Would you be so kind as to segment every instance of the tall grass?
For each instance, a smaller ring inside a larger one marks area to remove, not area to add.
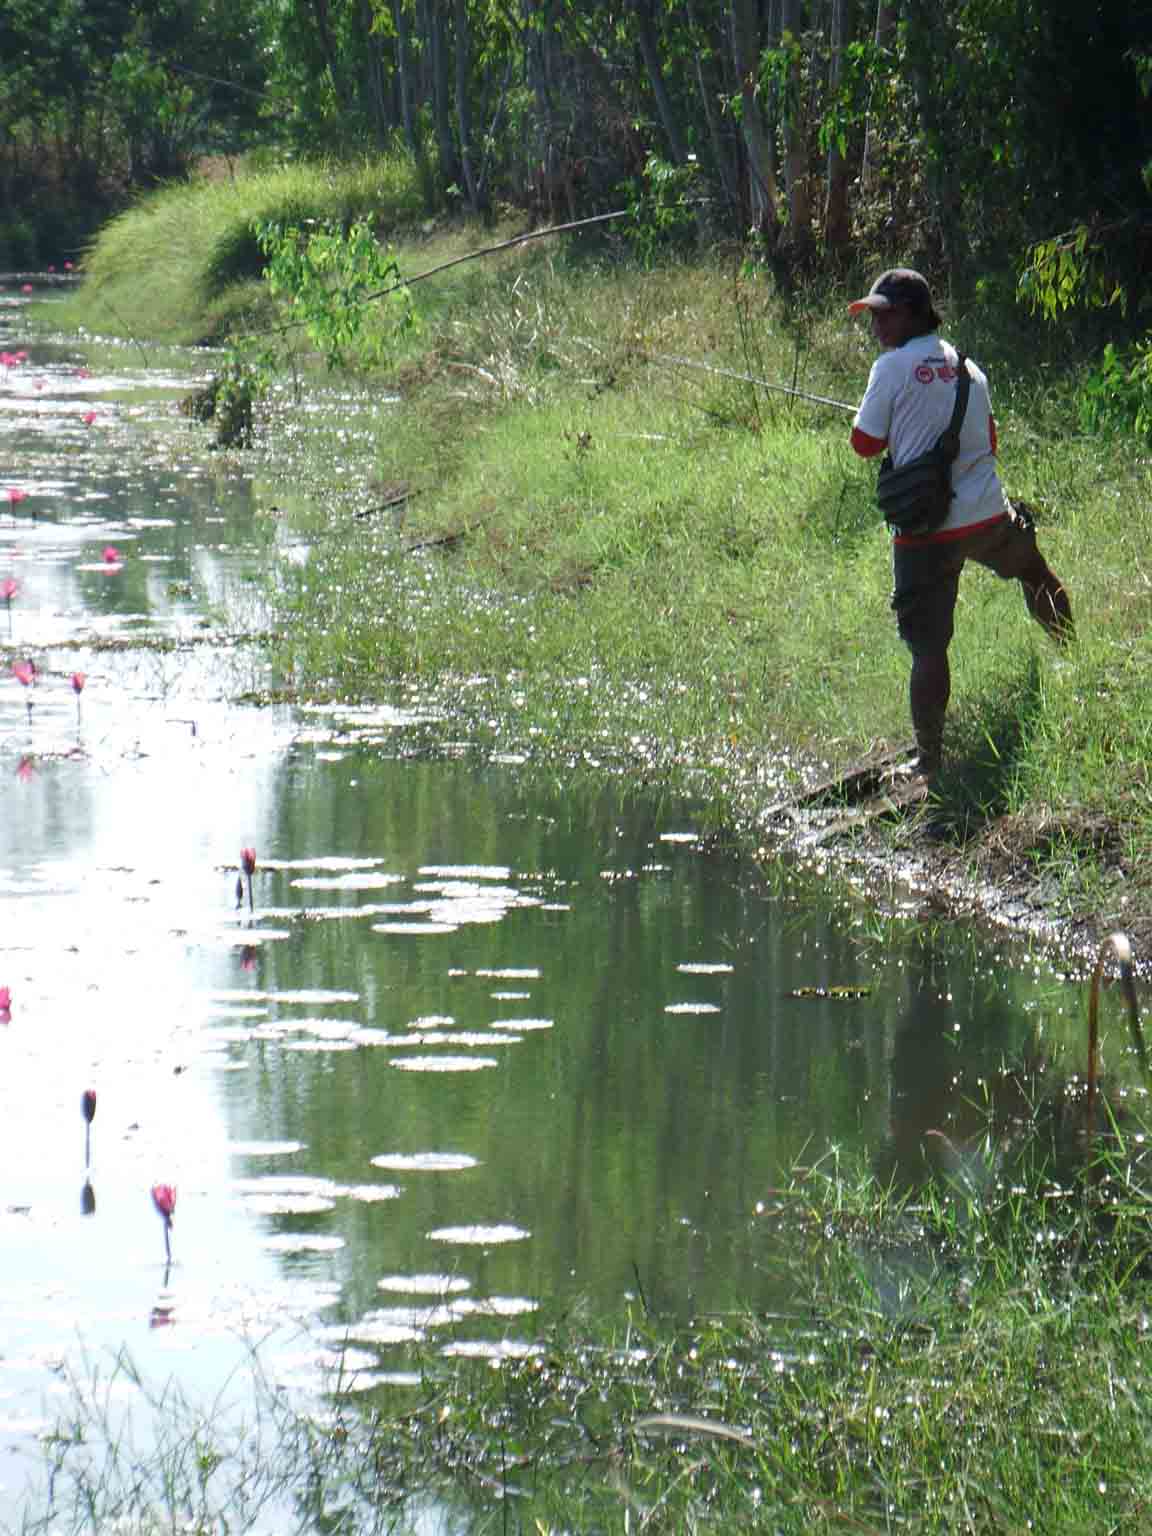
[[[384,240],[398,227],[410,227],[419,217],[422,205],[417,169],[405,156],[379,156],[354,164],[303,163],[208,180],[199,178],[173,183],[149,194],[104,227],[83,258],[84,291],[77,306],[59,313],[65,325],[78,312],[90,327],[110,334],[158,338],[177,343],[224,339],[230,329],[272,319],[260,281],[262,260],[254,232],[261,221],[299,222],[310,220],[346,223],[365,216],[376,220]]]
[[[412,287],[418,319],[371,388],[403,399],[379,432],[374,468],[379,479],[415,490],[400,541],[385,520],[353,521],[327,490],[328,525],[307,568],[287,578],[281,601],[282,653],[298,685],[369,695],[400,679],[468,678],[475,719],[567,755],[585,744],[639,761],[711,767],[714,794],[757,783],[762,764],[791,750],[830,765],[907,738],[907,663],[889,610],[890,556],[872,502],[874,471],[849,450],[847,414],[661,360],[678,355],[851,402],[859,396],[874,350],[865,328],[847,319],[843,301],[868,275],[784,302],[760,273],[722,252],[644,270],[615,233],[598,246],[542,241],[464,264]],[[1068,909],[1130,924],[1147,904],[1143,852],[1152,842],[1152,694],[1147,689],[1152,582],[1146,568],[1150,459],[1134,442],[1083,435],[1074,404],[1083,358],[1059,335],[1020,314],[975,307],[949,316],[946,328],[990,369],[1006,487],[1036,505],[1042,549],[1068,586],[1079,624],[1076,645],[1058,656],[1028,617],[1017,590],[974,568],[963,578],[953,653],[953,699],[934,825],[960,848],[995,821],[1019,866],[1057,878]],[[213,285],[239,273],[252,216],[299,209],[356,211],[377,197],[411,212],[417,180],[404,165],[346,174],[302,169],[209,189],[173,188],[111,228],[92,254],[82,300],[95,317],[109,296],[193,332],[253,291],[244,281],[207,300]],[[457,225],[398,239],[400,269],[409,277],[504,234]],[[295,431],[292,404],[266,422],[266,452],[275,461],[278,422]],[[174,238],[177,229],[200,229],[195,256]],[[315,483],[338,477],[317,458]],[[187,270],[165,270],[166,248]]]
[[[830,1156],[762,1196],[748,1218],[765,1267],[788,1273],[794,1304],[782,1314],[673,1317],[649,1313],[642,1292],[617,1319],[556,1318],[529,1353],[507,1351],[497,1367],[428,1349],[406,1386],[351,1393],[335,1379],[324,1411],[307,1413],[264,1384],[243,1425],[220,1402],[198,1410],[171,1387],[147,1396],[150,1431],[137,1443],[106,1390],[132,1369],[124,1362],[102,1391],[81,1383],[45,1450],[46,1500],[29,1503],[22,1536],[111,1529],[133,1536],[166,1530],[289,1530],[406,1536],[427,1529],[597,1536],[604,1531],[809,1533],[853,1531],[1103,1533],[1146,1529],[1152,1508],[1152,1337],[1145,1304],[1152,1263],[1143,1132],[1134,1126],[1087,1147],[1073,1127],[1052,1143],[1041,1110],[1025,1133],[954,1148],[940,1173],[903,1192]]]

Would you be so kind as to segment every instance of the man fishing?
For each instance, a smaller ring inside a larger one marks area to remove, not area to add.
[[[1074,630],[1068,595],[1038,549],[1031,516],[1009,503],[998,476],[996,430],[985,375],[966,359],[970,382],[966,411],[959,426],[959,448],[951,467],[952,496],[946,517],[932,532],[894,535],[893,542],[894,590],[892,601],[900,636],[912,654],[909,698],[917,755],[903,772],[911,779],[933,780],[941,763],[943,731],[951,684],[948,656],[961,570],[970,559],[1007,579],[1019,580],[1030,613],[1059,644],[1069,640]],[[852,429],[851,445],[860,456],[870,458],[887,451],[896,469],[931,449],[951,423],[956,403],[959,353],[938,334],[940,323],[927,281],[914,270],[899,268],[883,272],[866,295],[849,305],[849,314],[868,313],[881,353],[873,365]]]

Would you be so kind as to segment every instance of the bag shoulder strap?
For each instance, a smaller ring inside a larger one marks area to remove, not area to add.
[[[971,382],[966,355],[957,352],[957,382],[956,395],[952,415],[948,426],[938,440],[937,446],[951,458],[955,458],[958,453],[960,430],[967,408]]]

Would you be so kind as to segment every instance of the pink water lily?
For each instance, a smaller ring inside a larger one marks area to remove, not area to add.
[[[171,1263],[170,1231],[172,1226],[176,1201],[176,1188],[168,1184],[157,1184],[152,1186],[151,1195],[155,1209],[163,1219],[167,1263]]]
[[[81,1101],[82,1113],[85,1123],[85,1161],[87,1169],[90,1165],[91,1126],[95,1115],[97,1102],[96,1090],[88,1089],[83,1092]]]
[[[173,1219],[177,1196],[175,1187],[170,1184],[158,1184],[152,1186],[151,1194],[154,1205],[157,1211],[163,1218],[166,1226],[171,1226]]]
[[[28,659],[12,663],[12,673],[25,689],[30,690],[36,685],[37,671],[34,663]],[[26,695],[26,702],[29,726],[32,721],[32,697],[30,691]]]
[[[16,771],[17,778],[24,783],[30,782],[35,776],[37,771],[36,760],[32,755],[26,755],[20,758]]]
[[[16,596],[20,589],[20,584],[18,579],[13,577],[6,577],[0,583],[0,598],[9,602],[12,598]]]
[[[86,426],[91,427],[97,418],[97,413],[94,411],[89,411],[83,414],[82,420]]]
[[[76,699],[78,742],[81,723],[81,697],[86,681],[86,674],[81,671],[71,673],[70,684]]]
[[[241,849],[241,866],[246,882],[249,908],[250,912],[254,911],[252,881],[257,865],[255,848],[245,847]],[[241,905],[242,893],[238,880],[237,901],[237,906]]]
[[[10,506],[10,510],[14,511],[15,507],[22,501],[27,498],[28,492],[18,487],[8,487],[7,496]]]
[[[11,991],[9,986],[0,986],[0,1012],[6,1013],[10,1012],[11,1006]]]
[[[106,566],[120,565],[122,559],[120,551],[114,546],[106,546],[103,552],[103,560]]]
[[[29,283],[26,283],[21,286],[21,292],[26,295],[30,295],[33,291],[33,285]]]

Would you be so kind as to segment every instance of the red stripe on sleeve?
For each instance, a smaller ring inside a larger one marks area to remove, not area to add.
[[[887,445],[887,440],[874,437],[864,432],[857,427],[853,427],[851,435],[851,446],[858,455],[865,458],[871,458],[883,452]]]

